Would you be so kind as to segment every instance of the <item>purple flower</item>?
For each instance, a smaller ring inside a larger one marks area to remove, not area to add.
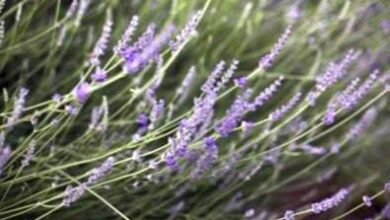
[[[145,45],[141,45],[144,47],[140,50],[137,44],[129,48],[124,54],[125,58],[125,62],[123,66],[124,71],[129,74],[134,74],[143,69],[147,65],[151,62],[156,60],[159,56],[161,50],[166,43],[167,43],[174,28],[173,26],[169,26],[165,28],[162,34],[158,36],[149,43]],[[142,44],[144,42],[138,42]]]
[[[325,72],[316,78],[316,82],[315,89],[308,94],[308,98],[307,99],[310,105],[314,106],[317,98],[331,86],[338,82],[339,80],[345,76],[347,68],[351,65],[354,60],[356,60],[360,53],[356,52],[352,49],[347,52],[347,53],[340,62],[337,63],[331,62],[326,69]]]
[[[291,33],[291,29],[292,27],[291,25],[287,27],[284,32],[280,37],[277,42],[273,47],[270,52],[262,57],[259,62],[259,67],[264,70],[266,70],[272,66],[276,59],[279,55],[281,51],[284,47]]]
[[[366,111],[366,112],[359,121],[352,126],[351,129],[347,132],[346,137],[348,140],[352,140],[358,137],[363,131],[369,127],[369,126],[374,120],[377,114],[377,109],[375,108],[370,108],[370,109]]]
[[[388,182],[384,185],[384,190],[389,193],[390,193],[390,181]]]
[[[113,167],[115,163],[115,158],[111,156],[112,157],[108,157],[99,167],[95,168],[91,171],[91,173],[88,178],[88,182],[87,180],[88,185],[96,183],[99,180],[105,176],[110,172]]]
[[[71,116],[76,116],[78,114],[79,110],[80,109],[72,105],[65,105],[65,111],[69,113],[67,114],[73,115]]]
[[[336,104],[334,103],[330,103],[327,108],[327,109],[323,118],[323,122],[328,125],[330,125],[334,123],[336,115]]]
[[[372,202],[370,197],[366,195],[365,194],[362,198],[362,199],[364,203],[367,207],[371,207],[372,206]]]
[[[100,60],[100,56],[104,55],[106,48],[107,50],[109,39],[111,35],[113,23],[111,14],[108,14],[106,18],[106,20],[103,26],[103,29],[101,34],[91,54],[89,59],[89,63],[96,66],[100,65],[101,61]]]
[[[91,79],[92,77],[93,81],[98,82],[102,82],[106,80],[107,76],[107,71],[106,71],[100,67],[98,66],[95,71],[91,76]]]
[[[8,146],[4,147],[1,147],[0,150],[0,175],[2,174],[4,166],[10,158],[12,153],[12,151],[10,147]]]
[[[175,155],[171,152],[168,152],[165,156],[165,161],[166,165],[172,169],[176,169],[177,167],[177,163]]]
[[[388,203],[387,204],[382,210],[381,213],[383,216],[384,217],[387,219],[390,219],[390,202]]]
[[[88,98],[91,91],[91,88],[89,84],[90,83],[84,82],[75,87],[74,91],[73,91],[76,98],[80,103],[85,103],[87,99]]]
[[[294,215],[295,215],[294,211],[290,210],[287,210],[284,215],[284,220],[294,220],[295,219]]]
[[[335,194],[334,195],[319,202],[311,204],[311,209],[314,214],[318,214],[326,211],[337,206],[344,200],[345,200],[349,193],[349,190],[345,188],[342,188]]]
[[[356,89],[352,92],[352,91],[348,93],[344,94],[343,100],[341,103],[342,106],[347,109],[350,109],[357,105],[357,104],[370,90],[375,83],[378,77],[379,72],[378,70],[374,70],[364,82]]]
[[[243,131],[244,135],[248,135],[250,131],[251,131],[254,126],[254,123],[250,121],[242,121],[241,123],[241,127]]]
[[[390,33],[390,20],[384,20],[381,22],[381,26],[384,32],[388,34]]]
[[[152,109],[150,115],[150,117],[151,125],[157,121],[160,118],[164,111],[165,101],[162,99],[158,100],[154,100]]]
[[[195,169],[191,172],[191,176],[194,178],[198,178],[208,170],[215,162],[217,158],[218,154],[218,147],[216,142],[214,138],[210,136],[209,136],[205,138],[204,139],[204,152],[198,160]]]
[[[281,84],[284,79],[284,77],[282,76],[277,79],[268,87],[257,96],[255,97],[253,102],[250,104],[249,109],[250,111],[254,111],[258,108],[262,106],[266,101],[272,97],[272,96],[278,89],[281,85]]]
[[[245,218],[250,218],[254,216],[255,214],[255,210],[252,208],[248,209],[245,211]]]
[[[150,121],[146,113],[143,112],[141,113],[137,116],[137,120],[136,121],[138,125],[139,128],[147,128],[149,125]]]
[[[61,102],[61,101],[63,97],[61,94],[57,93],[55,93],[54,95],[53,93],[52,99],[56,102],[58,103]]]
[[[210,92],[215,90],[215,86],[217,81],[221,76],[223,72],[225,65],[225,61],[221,60],[216,66],[208,78],[206,82],[202,85],[201,90],[205,93],[210,93]]]
[[[85,193],[87,186],[87,184],[86,183],[82,183],[82,184],[76,187],[71,187],[73,186],[68,185],[65,190],[65,194],[63,199],[63,203],[62,203],[64,207],[70,207],[70,205],[80,199]]]
[[[30,163],[30,162],[32,159],[34,155],[36,146],[36,141],[34,140],[32,140],[25,155],[24,156],[24,157],[21,163],[22,165],[22,167],[27,167]]]
[[[171,49],[174,51],[178,50],[183,44],[196,34],[196,28],[200,20],[202,14],[201,11],[199,11],[194,14],[189,21],[176,37],[175,40],[171,40],[169,43]]]
[[[305,144],[299,147],[304,150],[306,152],[310,154],[317,155],[322,155],[326,153],[326,149],[322,147],[317,147],[307,144]]]
[[[216,124],[215,128],[216,132],[222,136],[222,137],[226,137],[238,126],[245,114],[248,110],[248,98],[249,100],[251,93],[252,95],[252,90],[246,90],[246,91],[239,95],[237,97],[233,103],[228,110],[224,117]]]
[[[118,53],[118,54],[125,49],[128,45],[129,41],[131,41],[131,38],[134,33],[136,30],[138,25],[139,17],[136,15],[134,15],[131,19],[129,24],[125,31],[118,42],[118,43],[114,48],[114,52]]]
[[[248,83],[248,78],[245,76],[241,76],[234,79],[234,81],[235,85],[241,88],[247,87],[246,86]]]
[[[28,95],[29,91],[29,90],[25,88],[21,88],[17,99],[14,105],[14,107],[10,117],[7,120],[7,126],[12,126],[19,119],[22,114],[26,101],[26,96]]]
[[[278,121],[279,120],[290,111],[291,111],[294,106],[297,105],[297,104],[300,99],[302,95],[302,93],[298,92],[300,93],[296,93],[288,102],[277,109],[269,115],[270,120],[274,121]]]
[[[176,93],[176,94],[184,96],[189,90],[190,86],[193,81],[196,74],[196,70],[194,66],[192,66],[189,70],[187,74],[183,80],[180,86],[177,88]]]

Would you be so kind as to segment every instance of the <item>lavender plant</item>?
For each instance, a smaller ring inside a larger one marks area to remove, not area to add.
[[[318,0],[276,1],[272,0],[130,1],[53,0],[21,1],[0,0],[0,83],[2,90],[0,110],[0,219],[277,219],[281,220],[308,219],[390,219],[389,107],[389,1],[371,0],[356,1]]]

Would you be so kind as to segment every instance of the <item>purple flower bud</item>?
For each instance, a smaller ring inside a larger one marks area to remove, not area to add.
[[[96,82],[102,82],[106,80],[107,76],[107,71],[106,71],[98,66],[95,71],[91,76],[92,79]]]
[[[364,203],[367,207],[371,207],[372,206],[372,202],[370,197],[366,195],[365,194],[362,198],[362,199]]]
[[[55,102],[60,103],[63,97],[61,94],[57,93],[53,94],[52,98]]]
[[[323,118],[323,122],[328,125],[330,125],[334,123],[336,114],[336,105],[334,103],[330,103],[328,106],[327,111],[326,111],[324,116]]]
[[[80,103],[85,103],[87,99],[88,98],[91,91],[91,87],[90,86],[87,82],[83,82],[75,87],[74,91],[73,91],[76,98]]]
[[[149,125],[150,121],[146,113],[143,112],[141,113],[137,116],[137,121],[136,119],[139,128],[147,128]]]
[[[78,114],[79,110],[80,109],[72,105],[66,105],[65,107],[65,111],[69,113],[67,114],[73,115],[71,116],[76,116]]]
[[[294,220],[295,219],[294,215],[295,215],[294,211],[290,210],[287,210],[284,215],[284,220]]]
[[[241,88],[243,88],[247,86],[248,82],[248,78],[245,76],[242,76],[238,77],[234,79],[235,85]]]
[[[245,218],[251,218],[255,215],[255,211],[252,207],[251,209],[247,209],[245,212]]]

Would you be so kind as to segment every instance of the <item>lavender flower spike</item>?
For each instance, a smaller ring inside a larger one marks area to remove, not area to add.
[[[198,160],[196,164],[196,168],[192,171],[191,175],[193,178],[197,178],[201,176],[204,173],[213,165],[217,158],[218,154],[218,147],[216,142],[215,139],[210,136],[209,136],[204,139],[204,153]]]
[[[318,214],[326,211],[337,206],[348,196],[349,192],[349,190],[345,188],[343,188],[340,190],[334,195],[319,202],[311,204],[311,209],[314,214]]]
[[[83,183],[77,187],[73,187],[69,185],[66,188],[64,197],[62,205],[65,207],[70,207],[70,205],[80,199],[85,193],[87,187],[87,183]]]
[[[21,163],[22,165],[22,167],[27,167],[30,163],[30,162],[32,159],[34,155],[36,146],[36,142],[34,139],[30,144],[26,153],[24,156],[24,157]]]
[[[373,108],[368,109],[364,115],[362,117],[357,123],[353,125],[346,135],[346,137],[348,140],[352,140],[358,137],[363,131],[369,127],[369,126],[374,120],[377,114],[377,109],[373,107]]]
[[[11,147],[7,146],[3,148],[0,148],[0,175],[2,174],[3,168],[4,166],[10,158],[12,153]]]
[[[121,37],[118,43],[114,48],[114,52],[119,54],[121,50],[122,52],[128,45],[128,44],[131,40],[132,35],[133,35],[137,28],[139,20],[139,17],[136,15],[134,15],[131,19],[130,23]]]
[[[286,104],[281,106],[281,107],[277,109],[269,115],[270,120],[274,121],[278,121],[279,120],[290,111],[291,111],[293,107],[297,104],[300,99],[302,95],[302,93],[298,92],[300,93],[295,94]]]
[[[259,62],[259,67],[264,70],[266,70],[272,66],[276,59],[279,55],[281,51],[287,42],[288,39],[291,33],[292,26],[291,25],[287,27],[284,32],[273,47],[270,52],[261,58]]]
[[[200,20],[201,16],[201,11],[198,11],[190,20],[185,26],[183,30],[182,29],[178,35],[177,35],[175,40],[171,40],[169,44],[171,49],[174,51],[178,50],[183,44],[196,34],[196,28]]]
[[[263,91],[256,97],[255,98],[253,102],[249,105],[249,109],[250,111],[254,111],[261,106],[269,99],[272,97],[272,96],[278,89],[281,85],[282,82],[284,78],[283,75],[276,80],[268,87]]]
[[[109,39],[111,35],[113,23],[111,13],[108,13],[103,28],[102,32],[90,56],[89,61],[90,64],[96,66],[100,65],[101,61],[100,60],[100,56],[102,56],[107,48],[108,46]]]
[[[12,126],[20,117],[24,108],[26,101],[26,96],[27,96],[29,92],[28,89],[24,88],[21,88],[19,92],[19,94],[14,106],[13,110],[10,117],[7,120],[7,126]]]
[[[74,94],[79,103],[85,103],[91,91],[91,87],[90,86],[87,82],[80,83],[82,84],[77,85],[73,91]]]
[[[196,70],[194,66],[192,66],[189,70],[187,74],[183,80],[181,86],[177,88],[176,93],[177,94],[183,96],[184,96],[187,91],[188,91],[190,86],[193,81],[196,74]]]
[[[89,176],[87,183],[90,184],[96,183],[97,181],[105,176],[110,172],[113,167],[115,162],[115,158],[111,156],[106,159],[100,167],[94,168]]]

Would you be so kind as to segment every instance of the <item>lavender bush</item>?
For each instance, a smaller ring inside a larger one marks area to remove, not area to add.
[[[389,15],[390,6],[387,0],[338,1],[334,0],[311,1],[241,0],[162,1],[148,0],[123,1],[61,0],[0,0],[0,83],[2,90],[0,110],[0,219],[280,219],[390,219],[389,78]]]

